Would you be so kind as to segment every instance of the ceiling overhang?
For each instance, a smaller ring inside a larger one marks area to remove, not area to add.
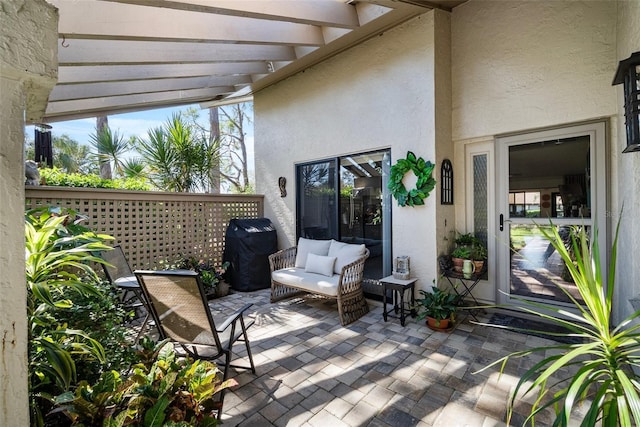
[[[451,9],[466,0],[371,0],[355,1],[323,0],[158,0],[47,0],[59,9],[58,82],[51,94],[43,121],[51,122],[198,103],[203,107],[241,102],[251,99],[252,94],[308,68],[433,8]]]

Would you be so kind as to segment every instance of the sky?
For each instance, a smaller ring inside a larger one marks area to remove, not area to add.
[[[129,113],[109,115],[108,122],[110,129],[119,133],[126,141],[131,136],[146,137],[148,130],[162,125],[171,117],[174,112],[184,111],[191,107],[195,107],[199,113],[199,122],[204,128],[209,129],[208,116],[208,110],[201,110],[198,104],[184,106],[158,109]],[[95,133],[96,118],[90,118],[50,123],[53,137],[65,135],[80,143],[89,145],[90,135]],[[249,169],[253,169],[254,158],[253,139],[253,111],[250,115],[251,124],[246,136]],[[25,135],[28,140],[34,140],[34,126],[26,126]]]
[[[208,128],[208,114],[206,110],[200,110],[198,105],[186,106],[159,109],[112,115],[108,115],[108,123],[112,131],[116,131],[126,139],[130,136],[144,137],[149,129],[160,126],[170,118],[174,112],[182,111],[192,107],[197,108],[200,112],[200,122]],[[96,119],[92,117],[83,119],[51,123],[53,136],[61,136],[65,134],[72,139],[84,144],[88,144],[90,140],[90,135],[95,133]],[[34,126],[27,126],[25,131],[27,138],[34,139]]]

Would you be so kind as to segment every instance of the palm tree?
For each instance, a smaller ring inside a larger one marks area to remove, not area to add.
[[[129,150],[129,142],[121,135],[117,131],[113,131],[107,126],[102,128],[96,127],[96,133],[90,135],[91,144],[97,151],[97,156],[100,166],[100,174],[102,179],[112,179],[111,163],[113,163],[113,168],[118,176],[124,176],[123,167],[123,155]]]
[[[54,166],[58,167],[69,173],[88,173],[92,171],[92,168],[89,153],[89,146],[81,144],[70,138],[68,135],[64,134],[59,137],[53,136],[54,160]]]
[[[188,192],[208,191],[211,187],[211,167],[219,158],[217,140],[210,141],[205,132],[202,132],[179,113],[174,113],[172,117],[161,127],[154,128],[149,130],[146,138],[137,138],[135,144],[144,161],[149,167],[148,177],[157,188],[165,191]]]

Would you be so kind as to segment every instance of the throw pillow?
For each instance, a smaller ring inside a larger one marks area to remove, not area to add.
[[[305,268],[308,254],[312,253],[318,255],[327,256],[331,242],[331,240],[317,240],[302,238],[298,241],[296,258],[295,263],[295,267],[300,268]]]
[[[310,253],[309,252],[306,263],[305,271],[311,273],[315,273],[330,277],[333,275],[334,265],[336,261],[336,257],[323,256]]]
[[[329,256],[336,256],[336,261],[334,267],[334,271],[337,275],[341,273],[343,267],[355,261],[364,255],[366,248],[364,244],[359,245],[353,244],[347,244],[340,242],[336,242],[334,250],[329,252]]]

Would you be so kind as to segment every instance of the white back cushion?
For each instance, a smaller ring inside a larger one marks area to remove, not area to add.
[[[332,257],[337,257],[334,266],[334,271],[337,275],[341,273],[343,267],[355,261],[364,255],[366,248],[364,244],[359,245],[340,242],[331,239],[331,244],[329,250],[328,255]]]
[[[334,269],[334,265],[336,261],[336,257],[323,256],[309,253],[306,262],[305,271],[309,273],[315,273],[330,277],[333,275]]]
[[[317,240],[302,238],[298,241],[296,258],[295,263],[295,267],[301,268],[305,268],[308,254],[312,253],[316,255],[327,256],[331,242],[331,240]]]

